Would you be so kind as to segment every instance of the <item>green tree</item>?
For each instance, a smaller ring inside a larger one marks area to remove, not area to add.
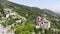
[[[16,29],[15,33],[16,31],[16,34],[31,34],[32,31],[34,31],[34,26],[31,24],[25,24],[24,26],[20,25],[17,25]]]
[[[0,11],[3,15],[4,14],[3,7],[3,5],[2,7],[0,3]]]

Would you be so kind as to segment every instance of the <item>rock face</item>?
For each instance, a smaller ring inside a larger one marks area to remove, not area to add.
[[[10,26],[4,28],[0,23],[0,34],[14,34],[14,31],[8,32],[8,30],[12,27]]]
[[[36,28],[42,28],[46,29],[50,28],[50,23],[46,18],[38,16],[36,19]]]
[[[22,23],[25,23],[28,20],[24,17],[19,15],[17,12],[13,11],[11,8],[8,7],[8,8],[6,8],[4,7],[4,11],[3,11],[5,15],[5,16],[1,16],[0,23],[9,23],[9,22],[7,22],[8,20],[17,19],[15,20],[16,21],[9,25],[5,27],[2,24],[0,24],[0,34],[16,34],[14,32],[15,29],[11,30],[11,27],[14,27],[14,24],[16,24],[16,23],[21,23],[22,22]],[[3,13],[0,12],[2,15]],[[14,21],[14,20],[13,20]],[[11,23],[11,22],[10,23]],[[11,30],[11,31],[10,31]]]
[[[3,27],[0,23],[0,34],[4,33],[3,32]]]

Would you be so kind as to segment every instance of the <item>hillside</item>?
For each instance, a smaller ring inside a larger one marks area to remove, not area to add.
[[[3,26],[3,30],[4,28],[11,27],[8,29],[9,32],[13,31],[14,33],[16,33],[16,34],[24,34],[24,33],[26,34],[27,33],[27,34],[31,34],[31,32],[37,32],[36,34],[37,34],[38,32],[41,32],[41,30],[44,30],[40,28],[40,29],[35,29],[34,25],[36,24],[36,19],[38,16],[44,17],[51,22],[51,28],[50,29],[57,29],[60,30],[60,16],[52,11],[48,9],[40,9],[38,7],[29,7],[30,6],[20,5],[6,0],[0,0],[0,23]],[[45,30],[46,31],[46,34],[53,32],[51,30]],[[60,31],[57,32],[60,33]],[[8,13],[6,11],[8,11]],[[8,10],[10,10],[8,11]],[[11,11],[9,12],[9,11]],[[23,33],[23,32],[25,32]],[[47,32],[49,32],[47,33]],[[56,34],[57,34],[57,33]]]

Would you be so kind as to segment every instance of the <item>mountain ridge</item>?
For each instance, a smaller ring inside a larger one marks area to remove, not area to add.
[[[60,24],[60,16],[53,12],[54,12],[48,9],[41,9],[37,7],[29,7],[29,6],[21,5],[9,1],[4,1],[2,0],[3,2],[1,2],[1,4],[0,4],[1,6],[0,6],[0,11],[1,13],[0,13],[0,21],[1,21],[1,25],[4,26],[4,28],[11,25],[13,25],[10,29],[14,30],[14,33],[16,33],[16,34],[21,34],[22,33],[23,34],[25,33],[26,34],[26,33],[30,33],[31,34],[31,32],[33,32],[34,31],[35,33],[38,34],[38,32],[40,32],[43,31],[44,28],[37,29],[34,27],[36,23],[36,18],[39,16],[41,17],[43,17],[51,22],[51,27],[50,30],[48,29],[48,30],[44,30],[44,31],[49,32],[48,34],[50,33],[51,34],[53,32],[51,31],[52,29],[54,30],[54,29],[57,29],[60,30],[60,25],[59,25]],[[4,18],[3,20],[2,18]],[[59,30],[58,32],[60,32]],[[6,11],[8,11],[6,12]],[[18,13],[16,14],[16,13]],[[1,17],[3,17],[1,18]],[[6,17],[8,17],[6,18]],[[16,18],[16,17],[18,17]],[[20,33],[20,32],[22,32]],[[5,9],[4,8],[5,8]],[[5,15],[5,16],[4,16]],[[15,19],[14,18],[15,18]],[[26,20],[26,21],[25,21]]]

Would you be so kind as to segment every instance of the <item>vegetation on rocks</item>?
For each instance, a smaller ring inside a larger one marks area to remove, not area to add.
[[[60,16],[50,10],[47,9],[40,9],[36,7],[29,7],[30,6],[20,5],[9,1],[5,1],[0,3],[0,12],[1,14],[0,14],[0,20],[1,21],[0,24],[2,24],[2,26],[4,26],[4,29],[5,27],[11,26],[11,28],[10,29],[12,29],[14,31],[15,34],[32,34],[33,32],[37,34],[41,33],[41,34],[54,34],[52,33],[53,31],[52,28],[60,30],[60,25],[59,24],[60,24]],[[37,16],[45,17],[48,20],[51,22],[51,28],[47,30],[47,29],[39,28],[39,29],[37,29],[35,28],[36,18]],[[8,7],[8,8],[12,8],[12,11],[18,13],[15,16],[17,16],[17,18],[13,19],[9,16],[9,18],[6,19],[2,19],[2,17],[5,17],[7,15],[4,13],[4,8]],[[60,31],[58,31],[58,34],[60,34]],[[21,22],[19,22],[19,19]],[[41,32],[44,31],[44,33]],[[16,21],[18,21],[17,23]],[[8,2],[6,3],[6,2]],[[56,20],[56,19],[58,19]],[[12,24],[14,24],[12,25]],[[2,6],[1,6],[2,5]],[[57,21],[58,20],[58,21]],[[56,34],[57,34],[57,33]]]

